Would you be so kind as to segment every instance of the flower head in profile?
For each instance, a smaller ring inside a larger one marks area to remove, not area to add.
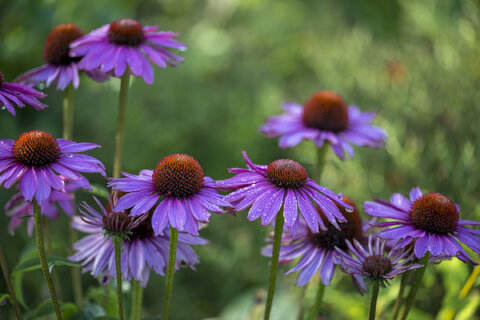
[[[317,207],[318,212],[328,229],[314,234],[306,225],[302,218],[296,233],[292,235],[291,233],[283,232],[279,258],[280,263],[284,264],[289,263],[299,258],[294,267],[285,273],[288,274],[299,271],[296,286],[303,286],[307,284],[318,271],[321,276],[321,280],[324,285],[329,285],[334,274],[335,266],[334,256],[336,247],[348,250],[346,240],[351,241],[355,239],[363,243],[366,238],[365,234],[370,228],[369,224],[363,222],[357,209],[353,201],[346,197],[341,198],[355,209],[350,213],[340,206],[337,207],[348,221],[339,223],[340,230],[334,227],[325,217],[322,211]],[[263,255],[271,257],[272,253],[272,245],[269,245],[262,250]],[[362,279],[358,276],[355,280],[358,287],[363,287]]]
[[[49,132],[37,130],[24,133],[16,140],[4,139],[0,140],[0,184],[7,188],[19,181],[20,191],[25,201],[31,201],[35,199],[40,205],[50,197],[52,189],[61,191],[65,191],[65,182],[60,175],[72,180],[82,180],[82,188],[90,188],[89,182],[79,172],[85,172],[89,173],[96,172],[104,174],[105,168],[100,161],[90,156],[78,153],[100,147],[99,145],[88,143],[78,143],[63,139],[56,139]]]
[[[423,267],[423,265],[411,263],[415,257],[411,250],[399,249],[386,250],[386,240],[377,237],[375,241],[370,234],[368,241],[368,247],[364,247],[361,243],[354,239],[353,244],[347,240],[347,245],[349,253],[337,247],[336,250],[336,262],[344,272],[354,275],[362,275],[366,280],[378,281],[383,287],[392,279],[397,275],[412,269]]]
[[[272,117],[259,130],[270,138],[280,137],[278,145],[282,148],[292,147],[304,140],[312,140],[320,148],[324,145],[325,141],[329,143],[332,149],[339,158],[343,160],[345,151],[349,156],[353,157],[353,145],[373,147],[381,147],[385,145],[387,135],[383,129],[370,124],[375,117],[375,113],[362,113],[358,107],[353,105],[348,106],[340,95],[329,91],[318,91],[303,106],[296,103],[285,103],[283,107],[286,113],[281,115]]]
[[[182,50],[186,49],[185,45],[173,39],[180,34],[169,32],[159,32],[157,26],[142,26],[138,21],[131,19],[119,19],[108,25],[104,25],[72,43],[70,53],[72,57],[83,57],[79,64],[80,68],[88,71],[100,68],[101,72],[112,73],[117,77],[121,77],[129,68],[134,76],[141,76],[147,84],[152,84],[154,75],[152,67],[146,56],[155,64],[163,68],[168,65],[175,66],[177,62],[183,61],[183,59],[167,50],[172,48]]]
[[[63,191],[52,190],[52,191],[49,197],[41,206],[41,214],[49,219],[53,220],[58,219],[60,212],[59,207],[69,216],[73,215],[75,210],[74,193],[77,189],[81,188],[86,184],[86,179],[78,180],[69,180],[62,176],[59,177],[65,182],[65,190]],[[28,222],[27,230],[30,237],[33,231],[34,223],[33,219],[34,209],[33,203],[25,200],[21,192],[18,192],[9,199],[4,208],[6,216],[11,218],[8,230],[12,234],[26,219]]]
[[[431,193],[423,194],[417,186],[411,190],[408,198],[398,193],[393,194],[389,202],[380,200],[364,203],[365,211],[369,215],[380,218],[386,218],[390,220],[377,225],[381,227],[388,227],[379,232],[379,236],[387,239],[402,240],[396,247],[404,247],[413,243],[415,256],[422,259],[428,251],[434,257],[456,257],[465,262],[475,264],[460,244],[464,244],[480,255],[480,246],[479,237],[480,231],[467,228],[468,225],[480,225],[480,222],[459,219],[459,207],[448,198],[440,193]]]
[[[315,233],[319,233],[319,225],[321,230],[328,230],[323,220],[315,208],[314,203],[321,209],[326,219],[336,228],[340,230],[337,220],[343,222],[347,221],[338,208],[337,204],[350,210],[352,207],[327,188],[320,186],[308,177],[306,170],[302,165],[295,161],[287,159],[281,159],[271,162],[268,166],[254,164],[248,157],[244,150],[243,155],[248,168],[246,169],[233,168],[228,171],[237,175],[225,180],[217,181],[217,185],[224,190],[235,190],[224,198],[233,205],[236,211],[242,211],[251,206],[247,219],[251,221],[262,218],[262,225],[266,226],[272,222],[282,207],[285,224],[292,231],[296,228],[298,221],[298,210],[299,210],[311,231]]]
[[[168,230],[165,230],[165,235],[158,236],[154,233],[151,222],[153,209],[143,216],[143,218],[133,217],[127,212],[122,212],[122,219],[127,217],[136,223],[130,224],[131,228],[125,241],[121,257],[121,267],[123,280],[128,281],[133,279],[139,282],[141,286],[146,287],[149,278],[150,270],[163,276],[167,267],[169,250],[169,241]],[[89,272],[95,277],[102,275],[104,284],[116,277],[114,249],[113,241],[105,236],[105,226],[90,220],[76,216],[73,220],[72,227],[76,230],[90,234],[75,243],[73,247],[76,252],[69,259],[76,262],[82,262],[83,272]],[[204,245],[208,242],[202,238],[193,236],[184,232],[179,232],[175,270],[183,266],[187,266],[193,269],[195,264],[200,262],[190,245]],[[115,208],[115,201],[105,208],[100,205],[102,212],[96,212],[92,207],[88,208],[88,215],[108,217],[114,218],[117,213],[112,212],[111,205]],[[113,226],[120,226],[119,221],[110,221]]]
[[[44,47],[43,57],[45,64],[41,66],[28,71],[17,78],[16,82],[31,86],[35,86],[43,82],[48,88],[53,82],[57,83],[57,89],[63,91],[70,85],[77,89],[79,85],[79,72],[78,63],[81,57],[69,57],[70,50],[69,46],[75,40],[83,36],[84,32],[75,24],[63,24],[55,27],[51,30]],[[95,70],[92,70],[86,73],[96,81],[104,81],[108,79],[108,75]]]
[[[208,222],[212,212],[217,213],[225,212],[221,207],[227,207],[231,205],[216,191],[217,187],[212,179],[204,175],[202,167],[193,157],[183,154],[173,154],[165,157],[159,162],[154,170],[142,170],[139,175],[124,173],[125,178],[113,178],[109,184],[113,188],[126,194],[120,198],[114,211],[123,211],[131,208],[131,216],[137,216],[153,209],[151,221],[154,233],[158,235],[163,234],[164,230],[170,226],[180,231],[185,231],[198,236],[199,222]]]
[[[26,105],[30,105],[36,109],[40,111],[46,108],[48,106],[38,101],[38,99],[46,97],[46,94],[40,92],[22,84],[5,82],[5,78],[4,74],[0,69],[0,107],[6,108],[14,117],[16,113],[15,106],[22,109]]]

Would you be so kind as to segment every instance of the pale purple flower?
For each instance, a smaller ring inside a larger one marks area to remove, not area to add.
[[[26,105],[30,105],[36,109],[40,111],[48,107],[44,104],[38,101],[39,98],[43,98],[48,95],[21,84],[15,83],[9,83],[5,82],[4,74],[0,69],[0,107],[6,108],[14,117],[16,113],[15,104],[18,108],[22,108]]]
[[[38,130],[23,133],[16,141],[8,139],[0,139],[0,185],[9,188],[18,181],[21,194],[26,201],[31,201],[35,198],[39,205],[49,198],[52,190],[65,191],[65,183],[60,175],[72,180],[81,180],[86,179],[78,172],[98,172],[104,174],[105,168],[100,161],[90,156],[78,153],[100,147],[101,146],[91,143],[78,143],[63,139],[56,139],[50,133]],[[82,184],[82,188],[90,188],[88,181],[84,180]]]
[[[134,75],[142,77],[147,84],[152,84],[154,74],[153,69],[146,56],[155,64],[163,68],[167,67],[167,65],[176,66],[176,63],[183,61],[183,58],[167,51],[172,48],[180,50],[185,50],[186,46],[172,38],[179,36],[179,34],[171,32],[158,32],[158,26],[142,26],[138,21],[131,19],[119,19],[108,25],[104,25],[72,43],[70,53],[72,57],[83,57],[79,65],[80,68],[86,70],[93,70],[99,68],[102,72],[111,73],[120,78],[128,68]]]
[[[387,222],[380,223],[378,227],[390,227],[380,231],[379,236],[387,239],[402,240],[396,247],[405,247],[413,243],[415,256],[420,259],[425,256],[426,252],[430,252],[432,257],[456,257],[467,263],[476,264],[462,247],[460,244],[464,244],[480,255],[480,243],[479,238],[480,230],[475,230],[465,227],[470,225],[475,226],[480,225],[479,221],[459,220],[459,213],[460,207],[445,196],[438,193],[431,193],[423,194],[417,186],[410,191],[409,199],[398,193],[394,193],[390,199],[390,202],[379,200],[364,203],[365,212],[372,216],[380,218],[388,218]]]
[[[159,162],[154,170],[142,170],[139,175],[124,173],[125,178],[113,178],[109,184],[114,189],[126,193],[119,201],[114,211],[122,211],[131,208],[131,215],[136,216],[153,209],[152,226],[156,235],[161,235],[170,226],[180,231],[186,231],[194,235],[198,235],[199,222],[208,222],[212,212],[221,214],[225,211],[220,207],[230,207],[229,203],[225,201],[223,196],[218,193],[216,184],[211,178],[205,176],[199,163],[192,157],[182,154],[174,154],[165,157]]]
[[[320,91],[313,95],[303,106],[296,103],[285,103],[283,107],[286,113],[278,116],[270,117],[259,130],[269,138],[280,137],[278,145],[282,148],[294,147],[303,140],[312,140],[320,149],[326,141],[338,157],[344,161],[345,152],[352,158],[354,153],[352,145],[365,146],[374,148],[385,146],[387,136],[384,130],[369,123],[375,118],[375,113],[362,113],[358,107],[353,105],[347,106],[342,97],[335,93],[328,91]]]
[[[256,165],[248,157],[244,150],[243,155],[248,169],[233,168],[228,171],[237,175],[225,180],[217,181],[217,185],[223,189],[235,191],[226,196],[225,200],[231,203],[237,211],[242,211],[251,206],[247,219],[252,221],[262,217],[262,225],[269,225],[274,219],[283,206],[284,223],[293,233],[297,225],[298,210],[300,212],[312,232],[319,233],[319,229],[328,230],[313,204],[319,206],[329,222],[339,229],[337,221],[345,222],[346,220],[335,204],[348,209],[353,209],[350,205],[346,203],[330,190],[317,184],[309,178],[305,169],[302,165],[295,161],[287,159],[280,159],[272,162],[268,165]]]
[[[52,29],[48,37],[44,47],[44,58],[45,64],[39,67],[33,69],[19,76],[15,81],[30,86],[35,86],[40,83],[44,83],[48,88],[52,82],[57,82],[57,89],[62,91],[71,84],[74,88],[78,88],[80,81],[78,63],[81,58],[73,58],[69,56],[69,50],[70,43],[84,35],[84,33],[79,27],[74,24],[62,24]],[[103,81],[108,80],[109,76],[96,70],[91,70],[86,73],[96,81]]]

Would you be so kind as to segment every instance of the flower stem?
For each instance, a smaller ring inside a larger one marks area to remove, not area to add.
[[[162,320],[168,320],[168,314],[171,297],[171,295],[173,284],[173,279],[175,270],[176,258],[177,245],[178,235],[178,230],[170,226],[170,237],[169,254],[167,274],[166,281],[164,302],[163,309],[163,313]]]
[[[409,276],[411,272],[412,271],[409,271],[402,274],[402,275],[399,292],[398,292],[394,307],[394,311],[393,313],[392,320],[396,320],[397,319],[400,308],[404,293],[406,285],[408,281]]]
[[[400,319],[405,320],[407,317],[412,305],[414,299],[422,281],[426,268],[428,264],[430,254],[431,253],[427,252],[424,257],[420,259],[419,264],[425,265],[421,268],[417,270],[416,276],[411,288],[404,307],[403,312]]]
[[[124,319],[123,310],[123,304],[122,283],[121,260],[121,250],[123,238],[116,236],[114,238],[113,236],[115,255],[116,274],[117,286],[117,293],[118,307],[119,319],[122,320]]]
[[[139,320],[140,318],[143,293],[143,289],[136,280],[132,280],[132,288],[133,286],[132,293],[133,293],[132,300],[132,305],[130,319],[133,320]]]
[[[279,212],[276,217],[275,224],[271,263],[269,284],[268,289],[264,318],[266,320],[270,318],[271,309],[275,290],[276,278],[277,269],[279,257],[281,241],[283,229],[284,220],[283,215]]]
[[[372,291],[371,298],[370,311],[369,320],[374,320],[375,318],[377,301],[379,289],[379,285],[378,281],[374,281],[372,285]]]
[[[297,315],[297,320],[303,320],[304,312],[304,300],[308,284],[307,284],[302,287],[301,288],[301,292],[299,300],[299,305]]]
[[[130,74],[128,69],[121,78],[121,82],[119,100],[118,121],[117,126],[117,130],[115,138],[116,143],[114,156],[113,167],[113,177],[116,178],[120,177],[121,166],[125,127],[126,108],[128,97],[128,91]]]
[[[323,146],[321,148],[317,148],[317,157],[315,165],[315,174],[316,182],[320,184],[321,177],[326,160],[326,156],[328,149],[328,144],[326,141]]]
[[[17,300],[16,296],[10,277],[7,264],[4,256],[2,248],[0,244],[0,265],[10,296],[12,300],[15,311],[17,318],[17,319],[21,320],[23,319],[20,307]]]
[[[73,136],[74,111],[74,88],[71,84],[64,90],[63,109],[63,139],[71,140]]]
[[[54,286],[49,270],[46,258],[43,237],[42,231],[41,214],[41,208],[34,199],[34,217],[35,233],[38,251],[42,270],[48,287],[52,302],[56,315],[57,319],[62,319],[62,317],[55,290]]]
[[[464,299],[468,294],[472,288],[475,283],[476,280],[480,274],[480,265],[474,268],[471,274],[467,280],[465,284],[461,290],[459,294],[459,298],[462,299]]]
[[[313,305],[311,316],[311,320],[316,320],[322,303],[325,289],[325,285],[322,282],[320,278],[319,280],[317,294],[314,306]]]

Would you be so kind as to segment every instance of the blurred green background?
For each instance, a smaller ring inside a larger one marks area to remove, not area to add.
[[[340,161],[330,152],[322,184],[337,192],[343,192],[359,204],[374,197],[386,199],[394,192],[406,194],[413,186],[447,195],[462,206],[461,219],[480,219],[479,197],[480,115],[480,1],[395,1],[373,0],[358,1],[218,0],[141,0],[102,1],[6,0],[0,6],[0,67],[9,82],[26,70],[42,65],[43,44],[51,28],[62,23],[75,23],[87,31],[123,17],[135,18],[145,25],[160,25],[161,29],[181,32],[180,40],[188,45],[184,62],[176,68],[155,69],[155,83],[149,87],[140,78],[133,81],[129,97],[123,169],[134,174],[143,168],[152,168],[166,155],[177,152],[190,154],[200,162],[206,174],[217,179],[230,177],[225,168],[244,166],[240,151],[246,150],[254,162],[266,164],[280,157],[288,157],[303,163],[311,174],[315,151],[310,141],[288,150],[278,150],[277,140],[264,138],[257,130],[267,117],[281,113],[282,101],[304,102],[317,90],[333,90],[343,95],[348,104],[357,104],[363,111],[377,111],[375,124],[386,129],[390,138],[385,149],[355,148],[354,160]],[[254,303],[261,301],[268,279],[269,261],[259,254],[269,230],[257,222],[248,222],[243,212],[237,216],[214,216],[202,234],[211,244],[196,250],[201,260],[196,272],[184,269],[176,274],[171,311],[171,319],[247,319],[257,311]],[[75,140],[94,142],[105,147],[88,153],[103,161],[111,173],[119,84],[118,78],[100,85],[83,76],[75,98]],[[468,300],[461,303],[454,299],[472,268],[452,260],[429,268],[411,319],[442,319],[449,307],[457,304],[462,311],[456,319],[474,319],[480,300],[477,286]],[[62,94],[53,87],[46,90],[48,109],[39,113],[29,107],[18,111],[16,118],[4,111],[0,116],[0,137],[14,139],[26,130],[43,129],[60,138],[62,131]],[[369,296],[358,296],[348,278],[337,271],[332,287],[326,289],[324,319],[364,319],[368,311]],[[272,319],[295,319],[301,290],[293,286],[296,275],[280,276]],[[11,269],[17,263],[24,248],[34,244],[22,226],[13,237],[7,233],[8,221],[2,213],[0,217],[0,239]],[[40,271],[26,273],[22,282],[26,303],[32,307],[48,298]],[[152,316],[160,314],[165,279],[154,275],[145,291],[143,315]],[[65,216],[49,225],[59,255],[67,256],[67,220]],[[394,281],[392,287],[381,291],[378,308],[383,317],[390,316],[399,283]],[[64,301],[72,301],[68,267],[59,267]],[[90,297],[106,295],[107,290],[92,292],[99,282],[86,273],[83,277],[84,291],[90,291]],[[14,191],[1,189],[0,205],[4,204]],[[307,290],[306,303],[312,303],[314,286]],[[89,175],[96,184],[106,184],[100,176]],[[89,195],[80,192],[78,199],[88,199]],[[0,280],[0,292],[6,292],[4,282]],[[6,309],[0,315],[8,317],[10,311]]]

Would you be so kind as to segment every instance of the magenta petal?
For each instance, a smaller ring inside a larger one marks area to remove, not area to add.
[[[28,168],[25,172],[20,182],[19,186],[22,193],[26,201],[32,201],[33,197],[36,192],[37,188],[37,182],[36,178],[35,169],[31,168]]]
[[[285,222],[288,227],[292,227],[297,219],[298,213],[297,202],[295,194],[291,189],[287,189],[284,204],[284,216]]]

